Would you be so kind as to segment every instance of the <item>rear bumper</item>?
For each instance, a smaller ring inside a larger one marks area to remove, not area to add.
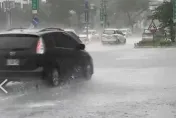
[[[30,81],[42,79],[43,75],[43,68],[38,68],[38,69],[31,71],[0,71],[0,81],[2,81],[6,79],[9,81]]]
[[[114,43],[114,44],[118,42],[116,41],[100,41],[103,43]]]

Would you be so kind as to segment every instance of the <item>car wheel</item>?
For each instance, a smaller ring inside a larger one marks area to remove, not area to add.
[[[124,44],[126,44],[126,38],[124,41]]]
[[[104,42],[100,42],[104,45],[107,43]]]
[[[54,68],[50,71],[49,76],[49,81],[51,85],[55,87],[56,86],[58,86],[61,82],[61,77],[59,72],[57,68]]]
[[[90,80],[92,77],[92,68],[90,64],[87,64],[84,68],[84,77],[86,80]]]
[[[115,43],[118,44],[120,43],[119,39],[117,39]]]

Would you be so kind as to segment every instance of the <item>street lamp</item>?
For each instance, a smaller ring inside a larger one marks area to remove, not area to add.
[[[94,17],[95,15],[94,14],[95,10],[94,12],[95,8],[95,4],[90,4],[91,16],[91,23],[93,24],[91,24],[93,28],[94,24]]]
[[[9,28],[10,28],[12,24],[12,20],[11,11],[14,7],[15,9],[15,2],[13,1],[7,0],[2,3],[4,8],[4,13],[5,11],[7,15],[8,27]]]
[[[76,13],[74,10],[70,10],[69,13],[71,15],[70,18],[70,25],[71,27],[71,23],[73,15],[77,14]]]

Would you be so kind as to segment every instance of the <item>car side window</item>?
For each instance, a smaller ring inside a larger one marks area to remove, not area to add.
[[[54,48],[55,47],[54,38],[52,34],[50,33],[46,34],[44,34],[43,37],[46,48]]]
[[[114,29],[114,34],[118,34],[119,33],[115,30]]]
[[[55,33],[56,38],[55,36],[56,47],[69,48],[73,49],[74,47],[75,49],[78,44],[78,42],[70,36],[61,32],[58,33]]]
[[[123,34],[121,31],[117,31],[117,35],[118,34],[124,35]]]

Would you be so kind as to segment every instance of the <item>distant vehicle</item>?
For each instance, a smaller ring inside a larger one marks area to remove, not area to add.
[[[153,40],[153,35],[151,31],[147,29],[144,29],[143,33],[142,34],[142,40],[144,41],[148,40],[146,41],[149,41]]]
[[[87,79],[91,79],[94,72],[93,61],[92,57],[85,50],[85,45],[79,42],[78,39],[73,38],[70,34],[61,29],[53,28],[44,28],[46,29],[28,30],[18,30],[12,31],[14,30],[7,31],[0,33],[0,80],[8,79],[8,81],[32,81],[38,79],[43,79],[47,81],[50,85],[54,86],[58,86],[63,79],[71,76],[80,77]]]
[[[96,30],[88,30],[88,32],[91,36],[92,34],[92,40],[99,39],[100,39],[100,36]],[[86,30],[82,31],[85,33],[86,33]]]
[[[79,34],[79,39],[80,37],[81,41],[86,42],[86,41],[90,42],[93,38],[93,36],[91,32],[88,32],[88,40],[87,37],[87,32],[81,32],[83,33]]]
[[[128,37],[132,35],[132,33],[131,29],[127,28],[126,29],[124,28],[122,29],[118,29],[124,34],[125,34],[126,37]]]
[[[105,29],[103,32],[102,37],[101,35],[101,40],[102,44],[108,44],[106,43],[117,44],[125,44],[126,42],[126,38],[124,34],[118,29],[114,29],[108,28],[109,29]]]
[[[71,31],[65,31],[71,35],[69,36],[71,36],[80,43],[82,43],[82,42],[79,37],[78,35]]]
[[[77,34],[75,30],[73,29],[64,29],[64,31],[69,31],[74,33]]]

